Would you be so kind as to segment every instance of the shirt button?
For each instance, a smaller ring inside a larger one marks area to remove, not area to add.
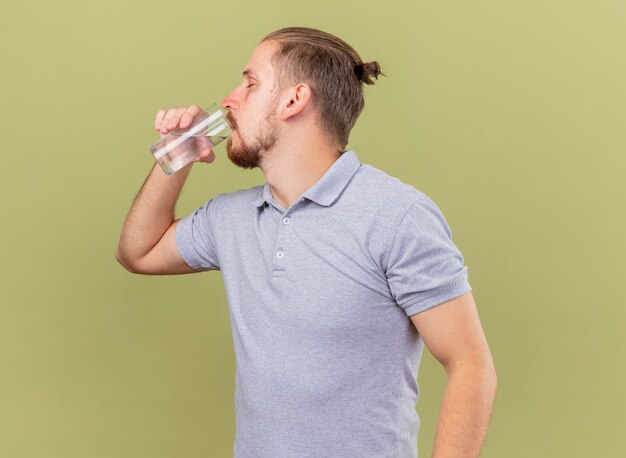
[[[278,251],[276,254],[277,258],[282,258],[284,255],[285,254],[281,251]]]
[[[290,219],[287,217],[286,216],[283,220],[283,222],[286,226],[287,225],[290,223]]]

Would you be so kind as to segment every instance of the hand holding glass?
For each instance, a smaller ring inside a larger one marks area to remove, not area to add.
[[[149,148],[157,162],[161,167],[166,175],[171,175],[199,157],[201,151],[212,148],[226,139],[232,134],[232,129],[224,113],[217,104],[213,104],[199,112],[194,118],[190,126],[184,128],[179,126],[163,137]]]

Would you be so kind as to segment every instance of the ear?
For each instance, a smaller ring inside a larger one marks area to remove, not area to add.
[[[282,118],[284,120],[296,116],[304,110],[309,103],[312,95],[311,89],[306,83],[301,83],[290,89],[286,94],[287,99],[283,109]]]

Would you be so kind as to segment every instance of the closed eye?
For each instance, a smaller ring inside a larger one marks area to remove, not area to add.
[[[246,88],[249,88],[255,84],[253,83],[249,84],[251,85],[246,86]]]

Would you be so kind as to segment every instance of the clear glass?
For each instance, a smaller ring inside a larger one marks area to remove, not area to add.
[[[210,149],[228,138],[232,133],[232,127],[226,118],[225,113],[218,104],[214,103],[199,113],[193,120],[191,126],[183,128],[178,127],[159,140],[149,148],[155,159],[167,176],[171,175],[190,163],[200,156],[200,152],[206,149]]]

